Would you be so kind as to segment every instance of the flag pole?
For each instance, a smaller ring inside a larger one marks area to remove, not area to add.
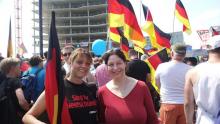
[[[109,37],[110,33],[109,35],[110,31],[109,20],[108,21],[109,16],[108,18],[109,15],[107,15],[106,19],[107,17],[106,21],[107,20],[108,23],[107,36],[106,40],[107,44],[106,46],[107,50],[111,49],[112,48],[112,44]],[[107,6],[106,11],[108,13],[108,7],[110,6]],[[106,1],[107,3],[108,5],[108,1]]]
[[[176,8],[175,10],[176,5],[176,1],[175,3],[174,6],[174,10],[173,23],[173,33],[174,33],[175,21],[175,12]],[[172,35],[171,34],[171,36],[172,36]]]
[[[175,1],[174,8],[174,12],[173,16],[174,14],[173,19],[173,31],[171,35],[170,43],[170,45],[174,34],[175,26],[175,12],[176,8],[175,10],[176,6],[176,2]]]
[[[110,28],[108,28],[107,33],[107,40],[106,38],[107,45],[106,46],[107,50],[108,50],[112,48],[112,42],[110,40],[109,36]]]
[[[8,40],[7,53],[7,57],[12,57],[13,53],[12,39],[11,36],[11,18],[10,16],[9,27],[9,33]]]
[[[43,28],[42,30],[43,26],[42,28],[43,23],[42,20],[43,22],[42,17],[42,0],[39,0],[39,49],[40,55],[43,59]]]

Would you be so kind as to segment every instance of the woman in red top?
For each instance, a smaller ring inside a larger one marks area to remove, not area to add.
[[[118,49],[117,50],[113,50],[108,53],[105,59],[105,63],[112,78],[112,80],[110,81],[105,85],[100,88],[98,92],[99,106],[100,111],[99,112],[99,119],[101,123],[108,124],[158,124],[159,122],[156,115],[150,93],[147,87],[144,82],[136,80],[136,79],[129,77],[125,75],[126,59],[123,53],[123,52]]]

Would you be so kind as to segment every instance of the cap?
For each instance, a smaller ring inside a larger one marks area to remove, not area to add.
[[[182,44],[174,44],[173,46],[172,44],[172,48],[171,46],[172,51],[180,55],[185,55],[186,53],[186,45]]]
[[[211,37],[207,42],[207,50],[212,50],[216,48],[219,48],[220,46],[220,35],[218,35]]]

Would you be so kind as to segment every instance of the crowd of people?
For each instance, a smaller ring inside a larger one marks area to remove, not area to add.
[[[69,121],[74,124],[195,124],[220,124],[219,118],[220,114],[220,76],[218,72],[220,68],[220,40],[210,44],[208,51],[209,55],[207,61],[201,62],[195,57],[186,58],[186,46],[182,44],[175,44],[171,47],[170,58],[170,62],[161,63],[157,68],[155,74],[156,85],[159,89],[159,94],[153,87],[150,67],[144,60],[151,56],[146,55],[140,56],[135,50],[130,49],[128,55],[131,60],[127,60],[123,52],[118,48],[110,50],[105,53],[100,57],[96,56],[90,52],[83,48],[77,48],[75,49],[71,46],[67,46],[62,49],[62,66],[64,85],[65,97],[64,101],[67,105],[67,109],[69,114]],[[39,124],[50,123],[47,116],[46,108],[45,89],[46,64],[47,53],[45,53],[45,59],[35,55],[28,60],[23,60],[16,58],[5,58],[1,57],[0,68],[0,119],[0,123],[7,124]],[[26,95],[23,79],[25,75],[35,74],[36,84],[33,89],[33,96],[30,100]]]

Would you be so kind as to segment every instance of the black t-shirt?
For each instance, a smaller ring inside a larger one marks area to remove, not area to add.
[[[78,85],[70,82],[71,81],[65,80],[65,95],[67,99],[67,102],[71,118],[73,122],[73,124],[97,124],[97,101],[96,94],[97,88],[95,84],[89,84],[83,83]]]
[[[129,62],[128,62],[126,70],[126,75],[127,75],[136,79],[139,80],[146,82],[147,74],[150,73],[150,69],[148,65],[144,61],[137,59],[135,59],[133,60]]]
[[[15,91],[16,89],[21,88],[22,88],[22,84],[20,80],[21,79],[15,78],[7,78],[8,85]]]
[[[20,80],[21,79],[15,78],[8,78],[6,79],[9,87],[10,87],[11,95],[15,108],[17,112],[24,112],[24,109],[23,111],[19,104],[18,99],[15,92],[18,88],[22,88],[22,84]]]
[[[1,102],[0,111],[1,109],[0,116],[1,123],[8,124],[21,124],[22,115],[24,112],[21,108],[20,106],[15,92],[17,89],[22,87],[22,85],[19,79],[17,78],[6,78],[2,83],[6,84],[4,85],[5,89],[5,93],[6,93],[8,98]]]

